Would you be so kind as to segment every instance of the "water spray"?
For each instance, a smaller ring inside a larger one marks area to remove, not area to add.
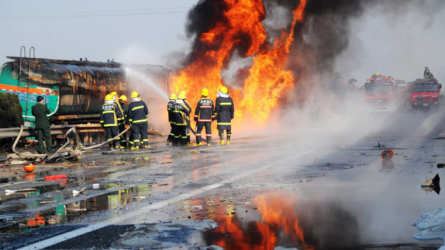
[[[137,71],[129,68],[129,67],[124,68],[124,69],[126,73],[127,77],[133,78],[144,84],[148,86],[154,90],[163,98],[168,101],[169,99],[168,94],[161,88],[155,83],[151,80],[145,75],[144,74]]]

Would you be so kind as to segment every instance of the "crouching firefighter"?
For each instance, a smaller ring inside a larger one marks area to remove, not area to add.
[[[214,106],[213,101],[208,98],[209,92],[207,88],[203,88],[201,92],[202,97],[198,102],[195,112],[194,119],[197,123],[196,130],[196,140],[197,146],[201,146],[201,133],[204,126],[206,130],[206,135],[207,145],[210,146],[211,144],[211,139],[212,135],[211,130],[211,121],[215,119],[214,110]]]
[[[177,97],[175,93],[172,93],[169,98],[169,101],[167,105],[168,117],[171,128],[170,134],[168,136],[166,144],[169,145],[171,144],[169,143],[174,143],[175,141],[176,124],[175,119],[174,106],[176,102]]]
[[[100,116],[100,123],[104,128],[106,133],[106,137],[109,142],[110,149],[120,149],[120,144],[118,140],[113,140],[119,133],[119,129],[118,124],[121,117],[122,119],[122,114],[119,109],[118,110],[114,104],[114,97],[111,95],[107,95],[105,98],[105,102],[103,106],[102,105],[102,110]]]
[[[128,108],[128,119],[131,125],[131,137],[132,141],[129,143],[132,144],[131,150],[137,149],[141,146],[148,149],[148,135],[147,131],[148,127],[148,121],[147,117],[149,112],[145,102],[142,101],[138,92],[135,91],[131,93],[131,99],[132,101]]]
[[[224,134],[224,130],[226,130],[227,138],[227,145],[230,145],[231,131],[231,121],[234,117],[234,104],[232,98],[229,96],[227,87],[224,86],[220,88],[217,94],[217,97],[215,105],[215,114],[217,121],[217,128],[219,132],[220,141],[220,145],[225,145]]]
[[[175,137],[174,136],[175,140],[173,141],[173,145],[187,145],[187,117],[189,116],[190,112],[190,111],[182,99],[177,99],[173,107],[173,111],[175,119],[175,129],[176,129],[174,133]]]

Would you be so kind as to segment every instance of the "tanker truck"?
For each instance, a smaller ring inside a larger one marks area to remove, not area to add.
[[[51,112],[49,116],[52,124],[76,124],[88,122],[94,123],[98,122],[102,104],[106,94],[115,91],[120,95],[128,95],[133,90],[139,91],[145,100],[151,99],[151,102],[156,101],[156,96],[154,92],[145,91],[144,87],[136,84],[130,90],[126,79],[124,66],[113,61],[105,62],[91,62],[87,60],[62,60],[41,58],[17,57],[7,56],[11,61],[5,63],[0,69],[0,93],[4,92],[16,94],[22,107],[22,116],[25,122],[25,127],[32,127],[35,119],[31,112],[32,106],[36,104],[36,96],[43,96],[44,102]],[[169,92],[171,71],[161,66],[151,65],[133,65],[155,81],[165,92]]]

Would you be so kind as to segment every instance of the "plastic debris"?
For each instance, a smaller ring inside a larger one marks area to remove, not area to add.
[[[444,168],[445,167],[445,163],[438,163],[437,166],[437,168]]]
[[[83,188],[79,191],[75,190],[73,190],[73,197],[75,197],[80,194],[83,193],[83,192],[86,188],[85,187]]]
[[[134,199],[138,200],[142,200],[147,198],[144,196],[137,196],[139,197],[134,197]]]
[[[13,193],[23,192],[21,193],[26,192],[33,192],[37,190],[34,188],[24,188],[26,189],[14,190],[10,190],[6,189],[5,192],[5,193],[9,194],[8,193],[12,194]]]
[[[67,179],[67,177],[64,173],[64,175],[57,175],[49,176],[45,176],[45,181],[53,181]]]
[[[436,174],[436,176],[434,178],[425,180],[421,185],[421,187],[433,187],[438,186],[440,182],[440,178],[438,174]]]
[[[382,159],[384,160],[388,160],[393,158],[394,157],[394,153],[393,150],[390,149],[382,151],[381,156]]]
[[[93,184],[93,189],[99,189],[99,184],[97,183],[95,184]]]
[[[310,179],[303,179],[299,181],[301,182],[300,183],[306,182],[310,182],[314,180]]]

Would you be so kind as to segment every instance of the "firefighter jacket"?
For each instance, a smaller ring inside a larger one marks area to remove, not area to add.
[[[214,106],[213,101],[205,97],[202,97],[198,102],[195,112],[194,120],[200,122],[210,122],[215,118],[214,111]]]
[[[122,119],[122,114],[118,108],[117,110],[117,108],[112,101],[108,102],[106,101],[104,105],[102,106],[102,110],[100,114],[100,122],[103,127],[114,127],[118,126],[120,119],[121,117]]]
[[[176,102],[173,106],[173,111],[175,119],[174,120],[176,125],[179,126],[187,126],[187,116],[189,116],[190,112],[190,111],[183,101],[184,100],[176,100]]]
[[[424,71],[424,78],[434,78],[433,74],[432,74],[428,68],[427,67]]]
[[[128,115],[128,119],[130,123],[143,123],[148,121],[147,117],[149,112],[147,107],[145,103],[138,98],[137,100],[133,100],[131,104],[129,105],[127,115]]]
[[[122,115],[119,119],[118,117],[118,122],[119,124],[123,124],[125,122],[125,118],[122,106],[121,105],[119,102],[119,100],[115,100],[114,102],[114,106],[115,105],[117,110],[119,110]]]
[[[234,117],[234,104],[232,98],[227,94],[226,94],[219,92],[216,101],[215,111],[215,115],[217,120],[217,125],[225,125],[229,126],[231,125],[231,121]]]
[[[173,112],[174,110],[174,106],[176,102],[176,100],[172,99],[170,99],[167,106],[168,115],[168,119],[170,124],[175,124],[175,113]]]
[[[190,111],[191,114],[191,109],[192,111],[190,104],[184,99],[183,101],[186,106]]]

